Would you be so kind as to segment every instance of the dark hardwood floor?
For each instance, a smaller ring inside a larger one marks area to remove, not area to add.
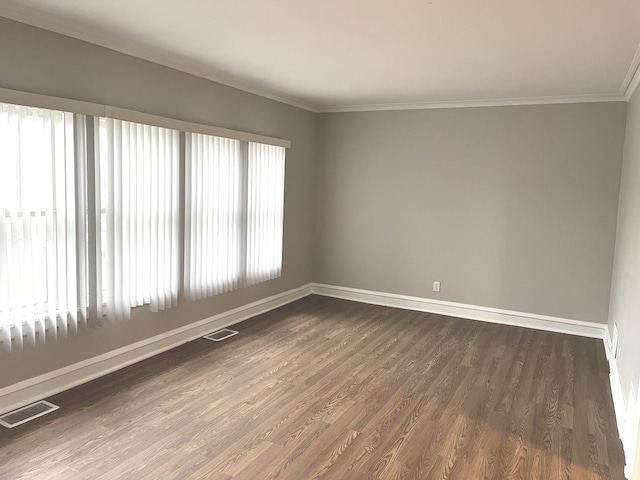
[[[217,480],[308,479],[623,479],[623,454],[617,435],[602,341],[312,296],[238,325],[241,334],[219,344],[200,339],[49,399],[62,409],[13,430],[0,428],[0,479],[213,479]]]

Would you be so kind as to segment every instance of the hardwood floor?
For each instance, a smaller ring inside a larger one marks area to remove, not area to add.
[[[0,430],[0,479],[213,479],[217,480],[308,479],[623,479],[623,456],[616,429],[602,341],[311,296],[239,325],[240,334],[219,344],[200,339],[49,399],[62,409],[18,428]]]

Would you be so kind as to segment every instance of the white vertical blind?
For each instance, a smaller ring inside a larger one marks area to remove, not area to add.
[[[179,131],[124,121],[100,118],[100,161],[101,181],[100,186],[102,237],[102,282],[106,316],[111,319],[129,319],[131,307],[149,304],[153,312],[177,305],[180,280],[179,164],[180,158]]]
[[[184,290],[186,298],[194,300],[236,289],[241,285],[244,250],[243,243],[243,169],[240,152],[240,141],[207,135],[190,133],[186,135],[185,164],[185,247]]]
[[[246,282],[249,285],[272,279],[281,276],[282,264],[284,196],[285,162],[285,148],[277,146],[248,142],[248,168],[247,239]]]
[[[84,254],[84,215],[76,215],[76,205],[84,203],[84,188],[77,188],[74,129],[73,115],[69,113],[0,103],[0,327],[4,347],[10,350],[14,346],[22,348],[24,336],[33,345],[37,335],[43,342],[46,335],[66,334],[68,327],[75,331],[79,324],[86,323],[87,308],[85,263],[78,257]]]
[[[182,290],[186,299],[196,300],[281,276],[282,266],[285,148],[198,133],[181,133],[176,130],[127,121],[0,103],[0,340],[6,349],[21,348],[24,344],[77,331],[79,326],[99,326],[105,317],[110,320],[129,318],[132,307],[149,304],[153,312],[177,305]]]

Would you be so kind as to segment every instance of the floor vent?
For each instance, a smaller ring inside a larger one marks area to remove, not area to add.
[[[207,335],[202,338],[218,342],[226,339],[235,335],[240,332],[225,328],[214,332]]]
[[[0,416],[0,424],[8,428],[12,428],[57,410],[60,407],[46,401],[38,401],[38,402],[31,404]]]

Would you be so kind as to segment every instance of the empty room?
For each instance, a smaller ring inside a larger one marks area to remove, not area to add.
[[[640,3],[633,0],[567,2],[381,1],[162,1],[0,0],[0,480],[37,479],[386,480],[503,479],[640,480]]]

